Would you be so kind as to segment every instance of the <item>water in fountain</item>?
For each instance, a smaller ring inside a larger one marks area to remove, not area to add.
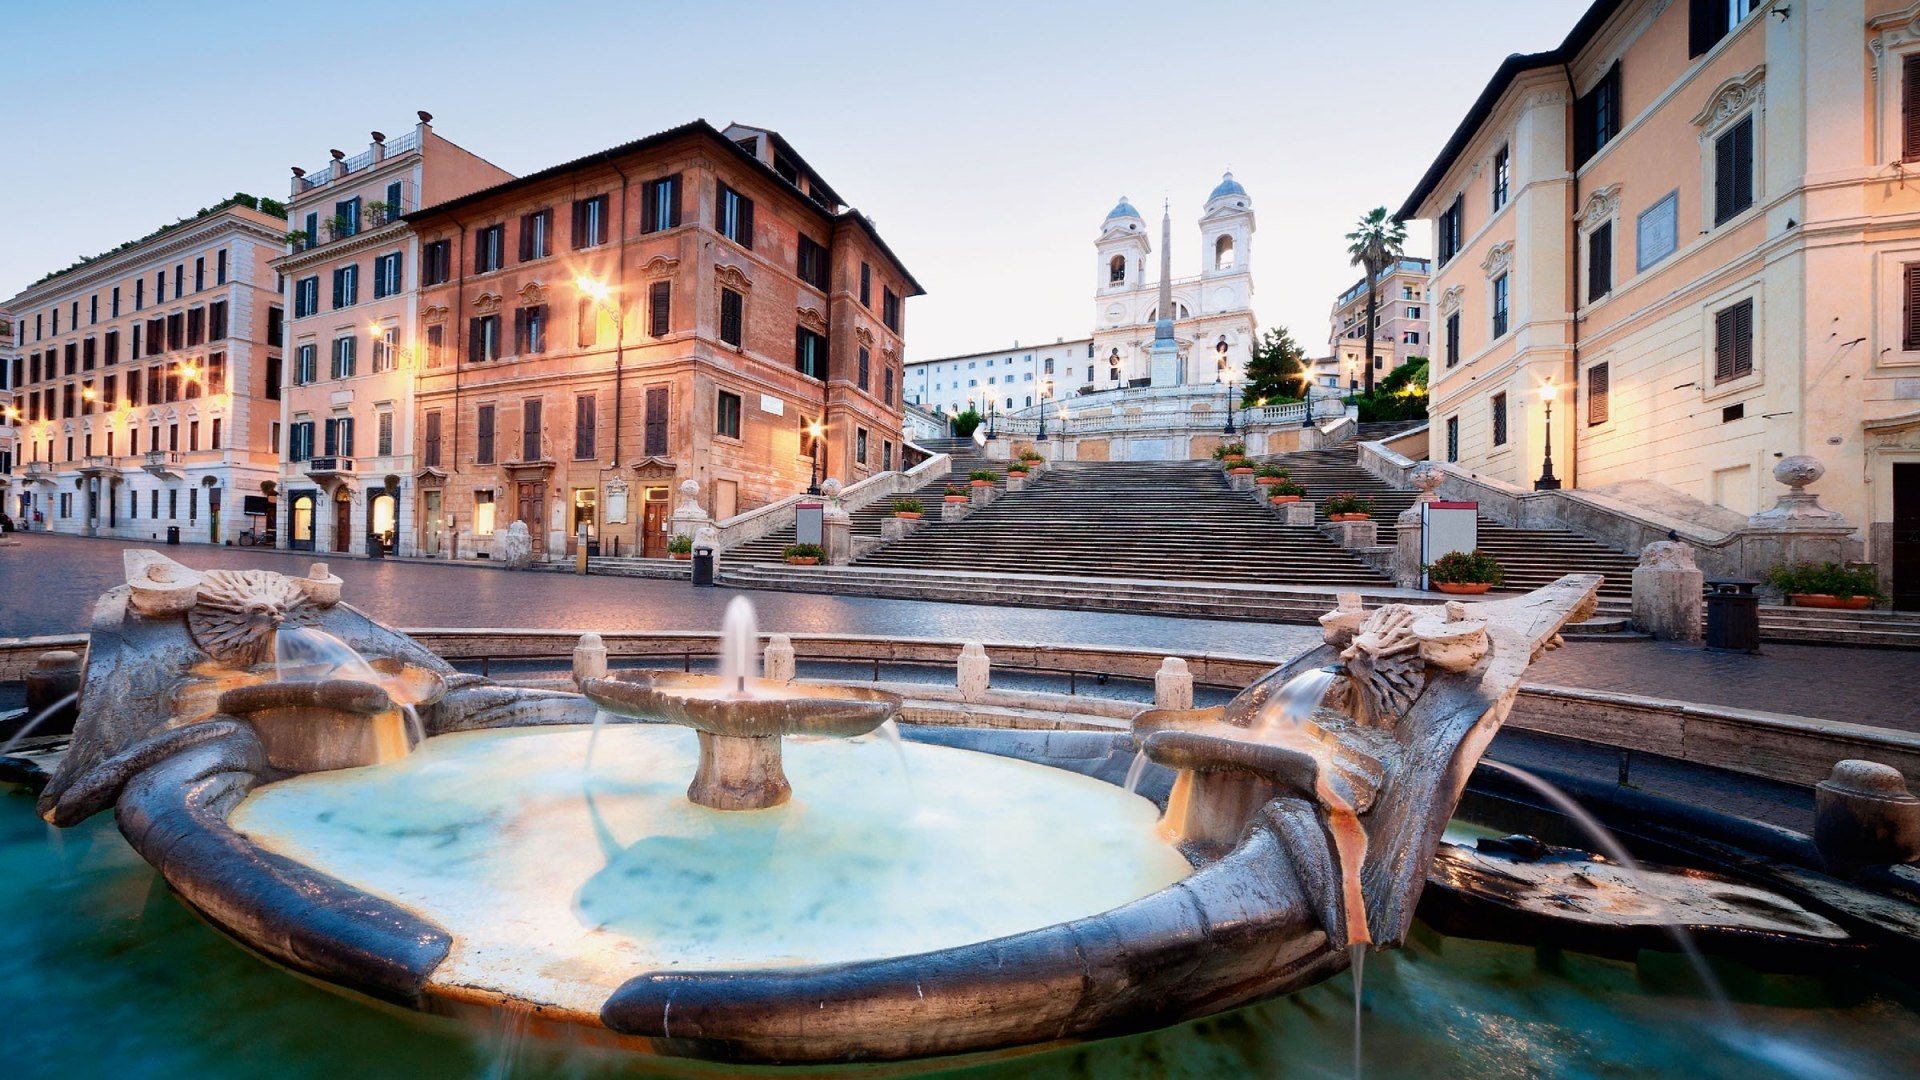
[[[36,728],[64,708],[77,700],[80,693],[76,692],[62,697],[27,721],[25,725],[4,743],[0,743],[0,756],[4,756],[23,741]]]
[[[282,624],[275,632],[274,648],[276,680],[283,682],[333,680],[338,679],[382,685],[386,682],[355,649],[336,636],[314,628]],[[410,745],[418,745],[424,738],[423,726],[412,703],[396,703],[404,719]]]
[[[724,686],[731,686],[731,693],[742,697],[751,695],[746,685],[748,680],[760,676],[757,624],[752,603],[743,596],[737,596],[728,603],[723,619],[720,643],[720,674]]]
[[[1327,811],[1327,822],[1340,864],[1348,941],[1357,946],[1371,941],[1360,877],[1368,840],[1349,799],[1332,782],[1332,746],[1306,731],[1305,722],[1313,715],[1340,672],[1336,667],[1313,669],[1293,677],[1263,703],[1248,728],[1258,741],[1304,753],[1315,758],[1319,766],[1315,771],[1316,796]]]
[[[1128,794],[1137,794],[1139,781],[1143,778],[1146,767],[1150,762],[1143,749],[1135,754],[1125,778],[1124,789]]]
[[[1363,1020],[1362,1003],[1363,971],[1366,945],[1357,943],[1350,946],[1350,958],[1353,988],[1353,1072],[1354,1080],[1359,1080],[1362,1076],[1363,1050]]]
[[[604,710],[596,710],[590,733],[582,768],[583,775],[590,773],[595,748],[599,740],[600,734],[610,715]]]
[[[917,804],[911,770],[908,762],[903,738],[896,722],[891,717],[874,730],[880,738],[890,744],[899,763],[900,774],[906,787],[910,804]]]

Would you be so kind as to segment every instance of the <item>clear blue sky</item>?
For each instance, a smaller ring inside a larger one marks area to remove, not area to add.
[[[290,166],[316,167],[333,147],[359,153],[373,128],[398,134],[425,108],[441,134],[520,174],[699,117],[779,129],[848,201],[868,213],[930,294],[909,305],[909,355],[916,358],[1087,334],[1093,318],[1094,238],[1105,212],[1124,193],[1157,225],[1162,198],[1173,199],[1175,275],[1196,272],[1196,221],[1206,194],[1228,167],[1250,192],[1259,221],[1252,256],[1261,325],[1287,324],[1314,354],[1324,349],[1329,304],[1358,274],[1347,262],[1342,235],[1372,205],[1397,207],[1505,54],[1555,46],[1586,6],[1584,0],[1400,0],[1365,11],[1321,0],[1189,3],[979,3],[497,2],[282,5],[73,1],[11,7],[0,74],[8,165],[0,173],[0,296],[239,190],[285,198]],[[1416,230],[1408,250],[1427,255],[1428,236]]]

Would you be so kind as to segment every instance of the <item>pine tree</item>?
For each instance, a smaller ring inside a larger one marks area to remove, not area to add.
[[[1304,351],[1285,327],[1273,327],[1264,332],[1256,343],[1247,366],[1243,403],[1250,406],[1262,403],[1277,404],[1300,400],[1304,393],[1305,383],[1303,359]]]

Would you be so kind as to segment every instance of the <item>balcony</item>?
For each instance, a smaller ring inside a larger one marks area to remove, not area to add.
[[[29,461],[24,464],[24,473],[27,483],[42,483],[50,486],[56,484],[52,463],[41,461]]]
[[[145,454],[145,471],[164,480],[178,480],[183,478],[182,467],[182,453],[175,451],[152,451]]]
[[[353,459],[335,456],[313,457],[308,461],[304,471],[309,478],[317,483],[352,480],[355,475],[355,463]]]
[[[95,478],[116,472],[113,458],[109,456],[90,455],[83,458],[80,467],[81,474],[86,477]]]

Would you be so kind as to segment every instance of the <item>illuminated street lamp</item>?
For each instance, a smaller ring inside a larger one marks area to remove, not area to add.
[[[810,437],[811,468],[808,494],[813,495],[821,494],[819,483],[819,448],[824,429],[819,420],[814,420],[808,426],[807,430]]]
[[[1551,424],[1552,410],[1556,394],[1556,389],[1550,378],[1541,389],[1540,393],[1545,406],[1545,414],[1542,474],[1533,484],[1535,490],[1560,490],[1561,482],[1554,474],[1551,456]]]
[[[593,300],[600,309],[608,313],[615,325],[616,337],[614,416],[612,457],[611,465],[615,468],[619,466],[623,397],[622,389],[624,361],[624,314],[612,288],[601,280],[582,274],[575,278],[574,285],[581,294]]]
[[[1035,441],[1046,441],[1048,437],[1046,429],[1046,401],[1052,396],[1053,388],[1053,379],[1043,379],[1040,385],[1040,392],[1039,429]],[[1063,417],[1065,411],[1063,407]]]

